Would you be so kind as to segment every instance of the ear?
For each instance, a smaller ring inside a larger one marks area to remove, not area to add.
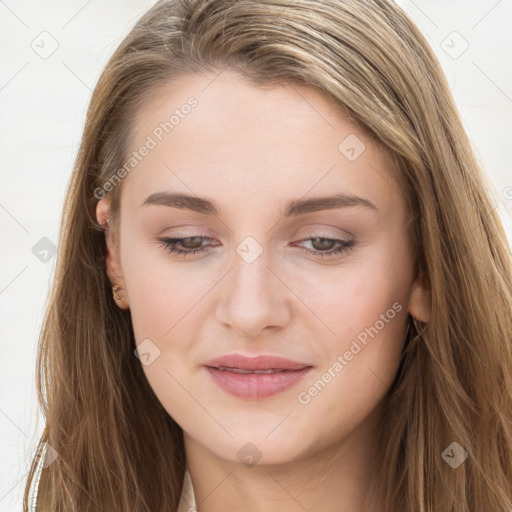
[[[413,284],[409,300],[408,311],[413,317],[422,322],[427,322],[430,320],[431,312],[431,298],[430,291],[426,285],[425,278],[422,272],[419,272]]]
[[[129,309],[128,295],[125,284],[119,256],[119,238],[118,233],[114,233],[111,220],[110,209],[110,201],[106,196],[97,202],[96,211],[96,215],[97,221],[103,229],[105,235],[106,249],[106,271],[111,284],[116,287],[116,291],[113,295],[113,299],[121,309]]]

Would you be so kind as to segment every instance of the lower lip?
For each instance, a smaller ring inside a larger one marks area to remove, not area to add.
[[[288,389],[298,383],[313,367],[308,367],[298,370],[289,370],[272,373],[237,373],[226,370],[222,371],[212,367],[206,367],[215,382],[220,388],[229,393],[240,398],[255,400],[266,398],[276,395]]]

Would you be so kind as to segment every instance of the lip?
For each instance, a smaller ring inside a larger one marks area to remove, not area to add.
[[[279,356],[265,355],[254,357],[247,357],[240,354],[230,354],[211,360],[204,364],[212,379],[219,387],[230,394],[244,399],[257,400],[273,396],[282,392],[295,385],[312,369],[311,365],[290,360]]]
[[[295,370],[299,370],[311,365],[298,362],[278,356],[270,355],[261,355],[253,357],[249,357],[236,353],[228,354],[209,361],[205,363],[205,366],[214,367],[226,367],[250,370],[265,370],[272,369]]]

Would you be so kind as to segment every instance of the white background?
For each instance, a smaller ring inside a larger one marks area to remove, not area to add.
[[[44,263],[33,254],[32,248],[44,237],[57,244],[62,204],[67,184],[77,151],[91,92],[107,59],[143,12],[153,5],[154,0],[54,0],[43,2],[32,0],[0,0],[0,223],[2,243],[0,254],[0,435],[0,512],[21,510],[22,491],[28,468],[43,422],[37,408],[35,386],[35,359],[38,336],[56,258]],[[413,17],[434,48],[445,71],[478,156],[482,161],[500,196],[499,208],[509,236],[512,241],[512,187],[512,143],[512,0],[399,0],[399,4]],[[45,38],[45,49],[58,44],[56,51],[44,60],[31,47],[41,44],[41,38]],[[464,49],[464,39],[470,47],[457,58],[453,58]]]

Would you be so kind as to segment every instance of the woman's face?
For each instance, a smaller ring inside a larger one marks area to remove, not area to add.
[[[260,459],[260,463],[276,463],[296,460],[342,442],[364,424],[386,393],[397,370],[409,311],[421,320],[428,320],[426,293],[414,272],[413,249],[406,228],[409,219],[399,185],[392,180],[385,155],[328,100],[306,87],[288,85],[260,88],[227,71],[221,74],[189,75],[173,82],[137,118],[130,169],[123,181],[118,239],[108,238],[108,271],[114,284],[120,285],[121,306],[130,308],[141,364],[151,386],[168,413],[180,424],[187,436],[212,454],[236,462]],[[108,201],[106,197],[98,203],[98,219],[104,223]],[[277,356],[289,362],[261,358],[254,362],[255,356]],[[241,357],[212,361],[235,353]],[[185,256],[170,250],[190,251]]]

